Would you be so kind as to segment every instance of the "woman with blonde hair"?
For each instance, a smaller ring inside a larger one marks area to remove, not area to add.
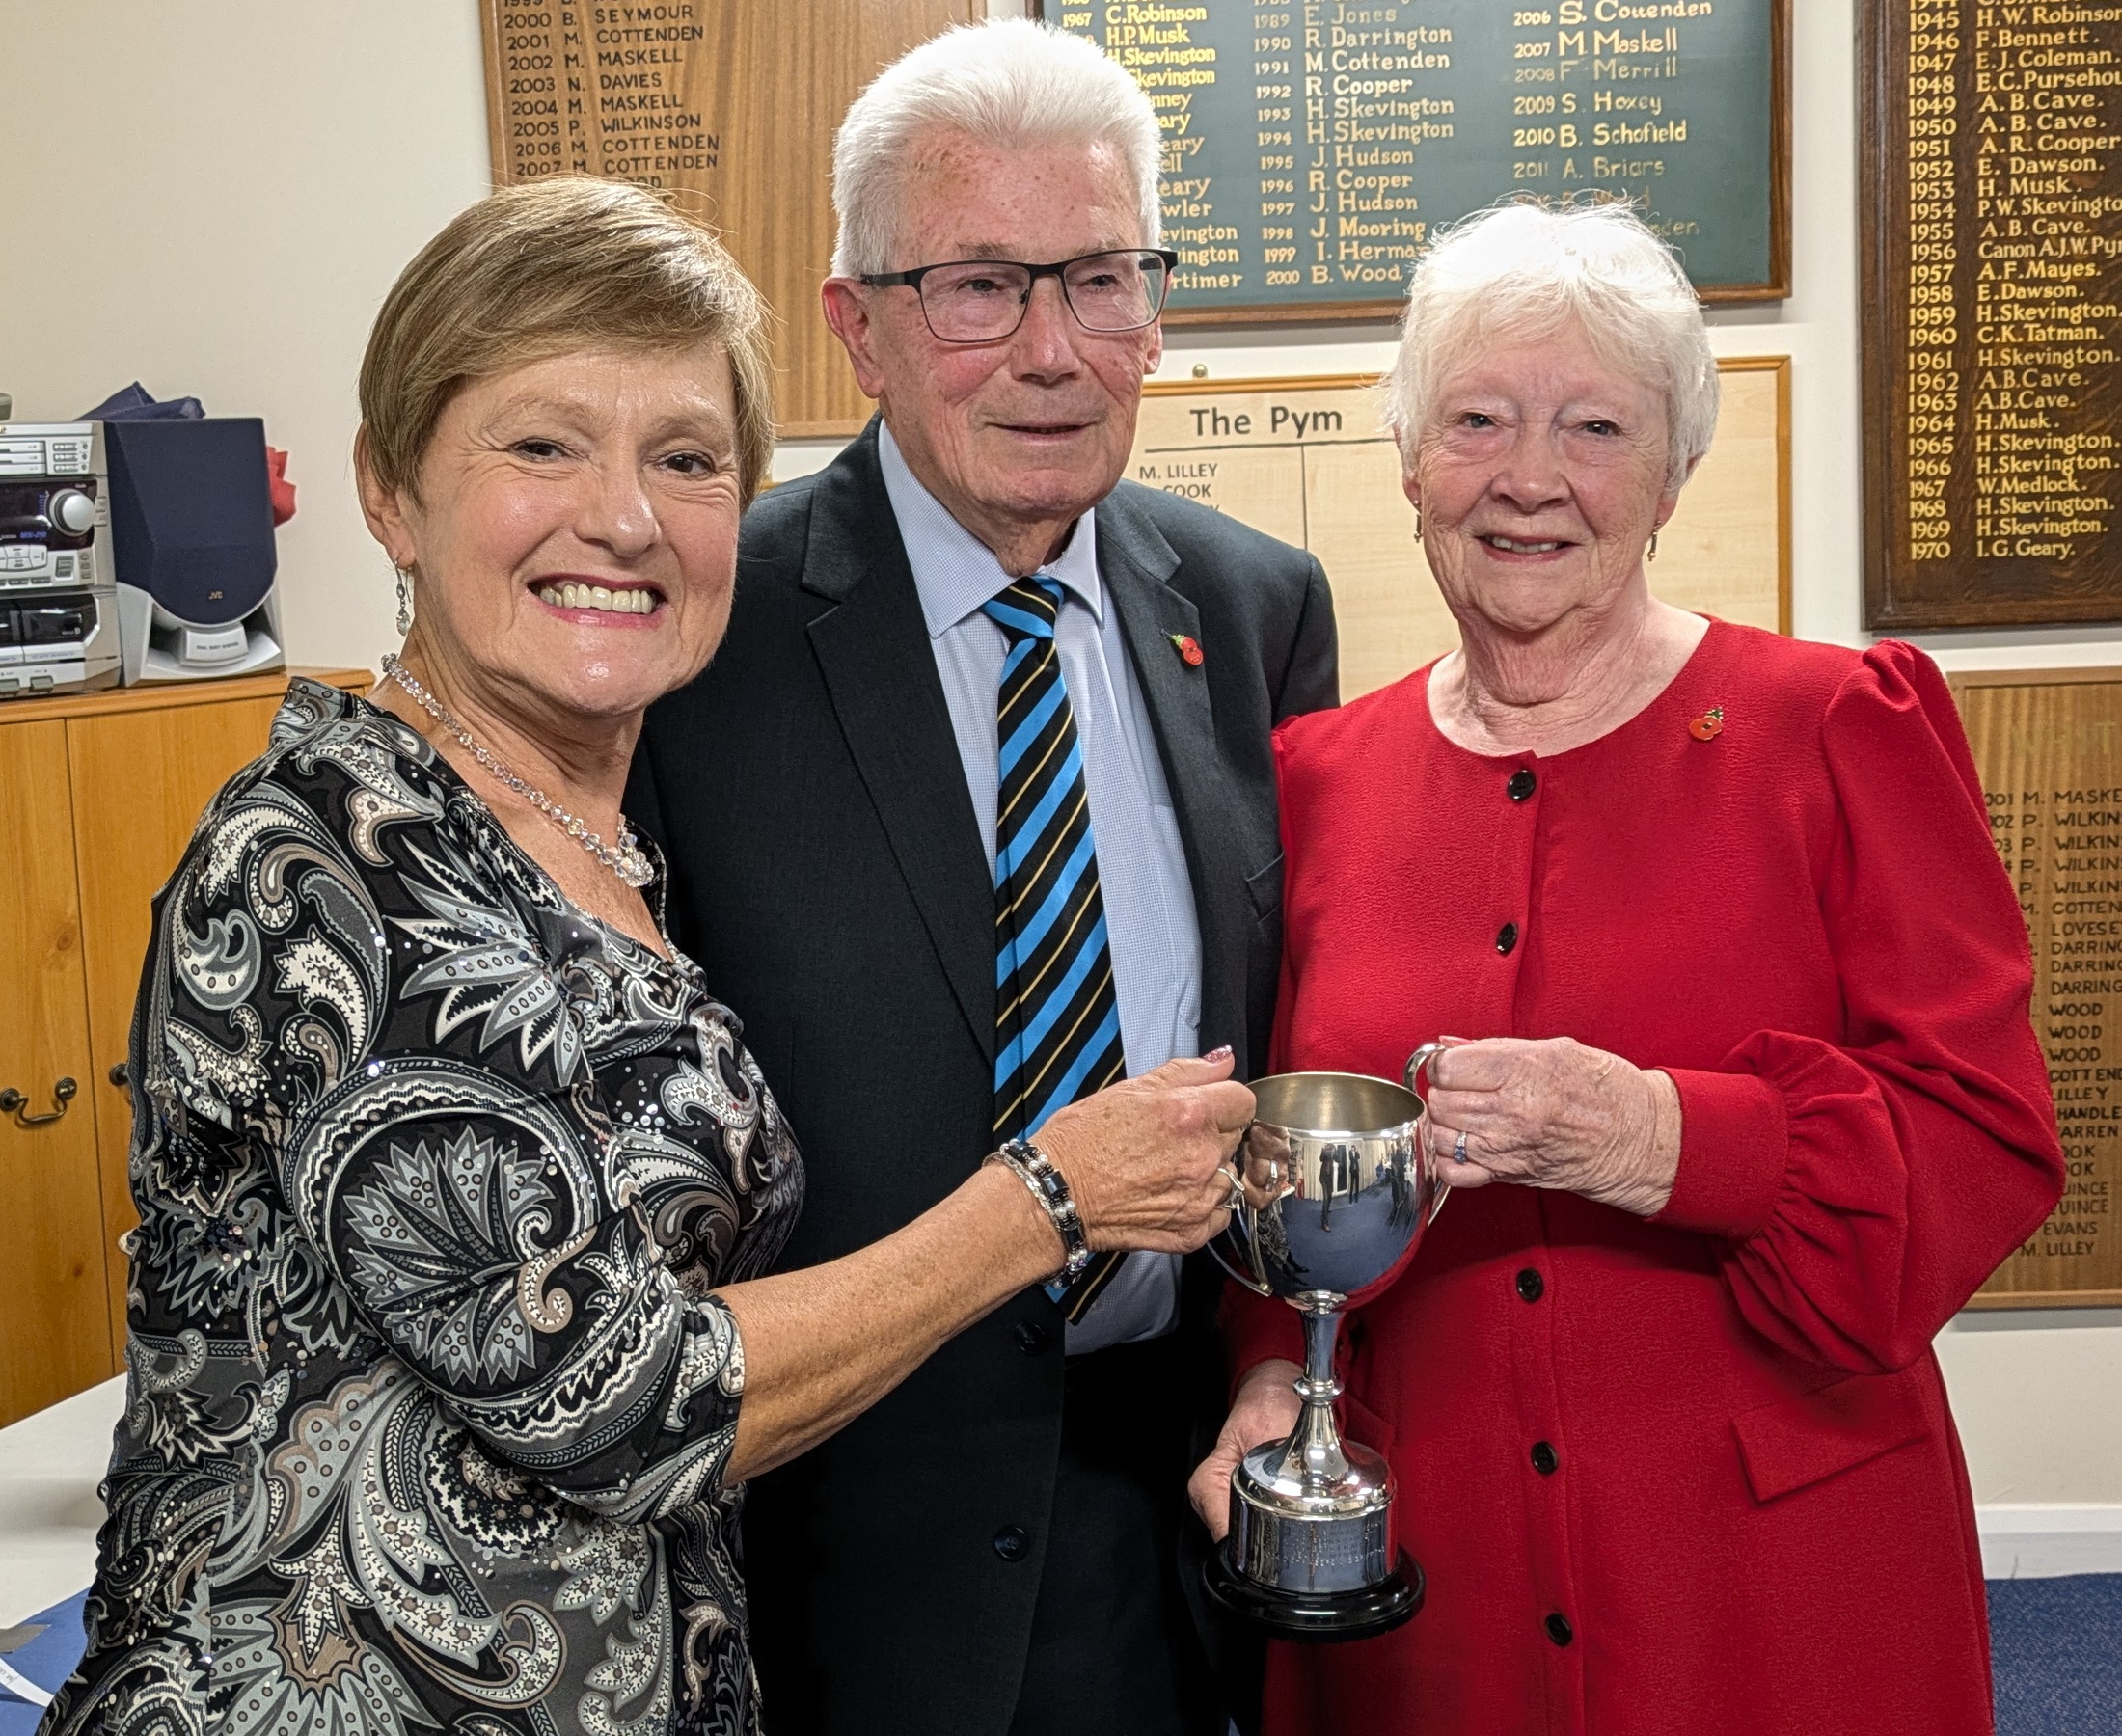
[[[42,1726],[61,1732],[756,1732],[760,1717],[735,1539],[744,1479],[829,1435],[999,1302],[1108,1248],[1193,1249],[1221,1222],[1225,1157],[1251,1108],[1227,1056],[1182,1061],[1063,1108],[901,1231],[830,1264],[767,1277],[803,1198],[799,1152],[730,1012],[664,933],[658,863],[619,810],[643,707],[701,670],[728,620],[739,517],[764,477],[772,438],[762,305],[712,233],[636,188],[559,178],[507,190],[459,215],[405,270],[380,312],[362,371],[358,474],[367,521],[398,573],[406,644],[372,702],[295,680],[264,753],[218,795],[159,904],[130,1049],[137,1093],[127,1403],[112,1461],[86,1656]]]

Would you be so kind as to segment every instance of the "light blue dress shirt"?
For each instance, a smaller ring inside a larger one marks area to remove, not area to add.
[[[1095,512],[1084,513],[1061,555],[1043,569],[1064,587],[1054,637],[1080,743],[1128,1071],[1133,1077],[1178,1055],[1198,1054],[1200,951],[1198,924],[1180,831],[1152,724],[1114,610],[1104,597],[1097,560]],[[982,607],[1016,581],[914,476],[886,425],[879,440],[883,475],[911,568],[992,875],[997,789],[997,693],[1008,639]],[[1177,1324],[1179,1257],[1140,1252],[1130,1255],[1082,1320],[1066,1329],[1071,1355],[1157,1336]]]

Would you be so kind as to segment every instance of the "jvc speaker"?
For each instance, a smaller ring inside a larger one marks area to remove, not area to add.
[[[110,512],[123,680],[127,685],[209,678],[277,669],[286,664],[274,585],[277,558],[262,422],[257,419],[115,420],[101,424],[109,468]]]

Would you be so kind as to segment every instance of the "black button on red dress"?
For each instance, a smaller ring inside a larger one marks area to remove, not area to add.
[[[1532,1464],[1536,1471],[1543,1477],[1552,1475],[1558,1467],[1558,1456],[1554,1448],[1549,1442],[1543,1440],[1534,1443],[1530,1455]]]
[[[1509,779],[1506,786],[1508,796],[1513,802],[1522,802],[1532,795],[1537,787],[1537,775],[1528,768],[1520,768]]]
[[[1566,1647],[1573,1641],[1573,1629],[1564,1615],[1560,1613],[1552,1613],[1545,1619],[1544,1624],[1547,1635],[1553,1643],[1559,1647]]]
[[[1528,1303],[1538,1302],[1544,1291],[1544,1282],[1541,1274],[1537,1268],[1527,1267],[1519,1270],[1515,1279],[1515,1288],[1520,1297]]]
[[[1495,949],[1501,954],[1508,955],[1514,949],[1519,937],[1519,927],[1513,922],[1506,922],[1498,933]]]

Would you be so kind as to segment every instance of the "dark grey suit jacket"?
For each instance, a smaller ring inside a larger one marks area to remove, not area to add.
[[[674,933],[745,1024],[746,1038],[794,1126],[808,1170],[807,1203],[783,1264],[802,1267],[848,1253],[898,1229],[959,1185],[990,1149],[994,1016],[993,890],[911,573],[881,476],[875,423],[824,472],[772,490],[746,518],[729,634],[709,671],[649,711],[626,811],[668,854]],[[956,1339],[889,1397],[825,1445],[754,1485],[746,1529],[755,1643],[776,1735],[1003,1736],[1024,1663],[1060,1433],[1063,1362],[1058,1310],[1035,1288]],[[1249,1076],[1265,1066],[1279,969],[1281,864],[1269,732],[1283,717],[1337,703],[1336,643],[1327,583],[1316,559],[1196,504],[1125,482],[1097,509],[1100,567],[1147,702],[1183,840],[1201,933],[1201,1045],[1233,1044]],[[1207,1317],[1213,1286],[1195,1279],[1184,1312],[1210,1407],[1221,1387]],[[1003,1525],[1022,1525],[1034,1539],[1029,1560],[1001,1560],[993,1541]],[[1205,661],[1189,666],[1172,636],[1196,639]],[[1177,1466],[1194,1442],[1164,1443]]]

